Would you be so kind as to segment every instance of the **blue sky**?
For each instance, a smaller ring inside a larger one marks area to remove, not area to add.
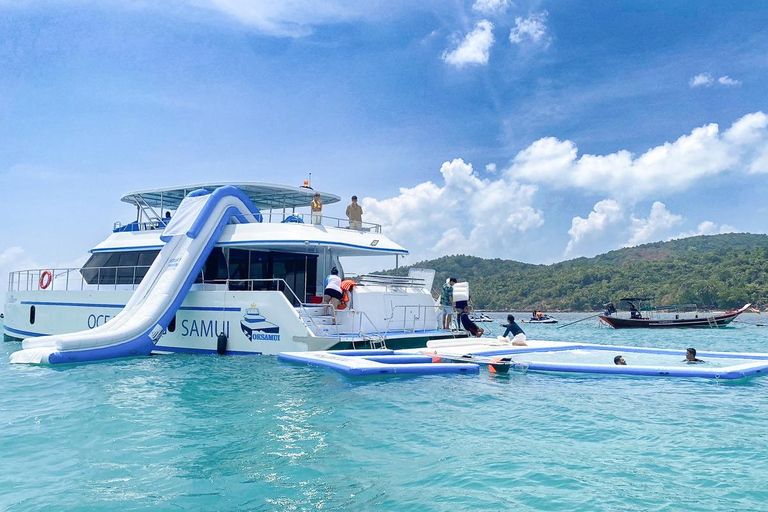
[[[765,232],[768,162],[768,33],[768,4],[762,1],[718,2],[622,2],[620,8],[593,1],[515,2],[500,0],[397,2],[336,0],[265,3],[230,0],[108,1],[0,0],[0,270],[74,265],[108,233],[114,221],[131,221],[132,209],[118,200],[126,191],[207,181],[262,181],[300,185],[310,171],[314,187],[341,195],[345,201],[326,210],[341,217],[349,195],[360,195],[366,221],[381,222],[390,236],[411,250],[408,263],[447,254],[462,253],[540,263],[593,255],[624,246],[702,233]]]

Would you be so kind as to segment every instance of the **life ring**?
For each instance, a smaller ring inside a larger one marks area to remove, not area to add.
[[[40,289],[47,289],[50,285],[52,281],[52,272],[49,270],[45,270],[41,275],[39,281],[39,285]]]

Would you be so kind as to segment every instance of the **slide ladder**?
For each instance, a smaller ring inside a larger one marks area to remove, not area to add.
[[[174,217],[162,233],[161,239],[165,244],[139,286],[121,312],[104,324],[93,329],[66,334],[23,339],[22,350],[11,354],[10,363],[52,364],[77,363],[150,354],[176,313],[229,221],[233,219],[238,222],[262,222],[260,211],[240,189],[232,186],[224,186],[212,191],[200,190],[190,193],[182,202]]]

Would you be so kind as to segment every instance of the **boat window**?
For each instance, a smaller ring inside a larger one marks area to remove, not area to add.
[[[224,282],[229,278],[227,262],[221,247],[215,247],[214,248],[206,261],[203,268],[203,275],[206,283]],[[202,282],[199,276],[196,282]]]
[[[251,251],[250,255],[249,274],[249,278],[254,280],[270,278],[269,265],[269,253],[256,251]],[[270,289],[270,283],[253,281],[253,290],[263,290]]]
[[[206,283],[212,283],[229,281],[231,290],[275,290],[275,283],[265,280],[274,279],[283,279],[302,301],[307,301],[309,296],[315,296],[317,289],[317,255],[275,252],[254,251],[242,249],[228,249],[228,259],[223,249],[215,246],[205,263],[201,274],[195,281],[201,283],[203,275]],[[87,284],[122,285],[139,284],[158,255],[160,250],[150,251],[125,251],[93,254],[80,271]],[[289,291],[285,296],[292,302],[297,302]],[[280,291],[285,291],[282,285]]]
[[[272,259],[272,276],[275,278],[284,279],[287,284],[299,298],[303,302],[308,301],[307,297],[315,295],[316,290],[317,256],[313,255],[282,253],[271,253]],[[290,302],[295,303],[296,299],[291,293],[286,290],[284,292]]]
[[[247,290],[249,284],[247,280],[249,277],[249,261],[250,251],[239,249],[229,249],[229,269],[230,289],[235,290]]]
[[[124,267],[132,267],[138,265],[138,260],[139,252],[126,252],[118,254],[118,259],[117,266]]]
[[[127,285],[140,283],[147,272],[148,268],[159,254],[159,250],[152,250],[148,251],[132,251],[110,252],[93,254],[81,269],[80,273],[87,284],[98,284],[105,285],[116,284]]]
[[[175,332],[176,328],[176,316],[175,314],[169,323],[167,328],[167,332],[171,333]]]
[[[30,308],[30,314],[29,318],[30,324],[34,324],[35,323],[36,315],[36,308],[33,304]]]

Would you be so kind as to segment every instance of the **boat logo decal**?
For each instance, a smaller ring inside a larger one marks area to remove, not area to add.
[[[247,338],[251,341],[280,341],[279,326],[267,321],[265,317],[260,314],[260,310],[253,303],[250,308],[246,308],[245,313],[240,323],[242,331]]]

